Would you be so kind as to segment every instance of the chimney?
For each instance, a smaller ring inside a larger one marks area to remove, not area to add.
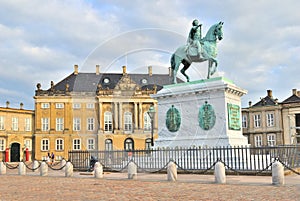
[[[152,66],[148,66],[148,72],[149,76],[152,76]]]
[[[249,101],[249,107],[252,107],[252,101]]]
[[[10,102],[8,101],[6,101],[6,108],[9,108]]]
[[[300,91],[297,91],[297,96],[300,97]]]
[[[126,73],[126,66],[122,66],[123,70],[123,75],[127,74]]]
[[[272,90],[267,90],[267,93],[268,97],[272,98]]]
[[[21,101],[20,106],[21,111],[22,110],[24,105]]]
[[[296,92],[297,94],[297,89],[292,89],[292,93],[293,95],[297,95]]]
[[[100,65],[96,65],[96,75],[99,75],[100,73]]]
[[[78,75],[78,65],[74,65],[74,75]]]
[[[171,78],[172,74],[172,68],[170,67],[168,68],[169,72],[169,75]]]

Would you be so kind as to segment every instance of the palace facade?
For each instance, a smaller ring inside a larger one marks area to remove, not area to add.
[[[283,101],[278,103],[278,99],[274,98],[271,90],[267,90],[267,95],[259,101],[253,105],[249,101],[249,107],[242,109],[242,119],[243,135],[247,136],[249,144],[256,147],[265,146],[283,145],[296,144],[300,143],[300,92],[295,89],[292,90],[292,95]]]
[[[149,96],[156,93],[161,89],[163,85],[171,84],[171,74],[152,74],[152,67],[148,67],[148,74],[128,74],[126,71],[126,66],[123,66],[123,72],[118,74],[108,73],[100,73],[100,68],[97,64],[95,73],[84,73],[78,72],[78,66],[75,64],[73,73],[56,84],[51,81],[51,87],[44,91],[39,83],[34,97],[35,103],[35,130],[34,134],[35,144],[35,158],[39,160],[44,159],[48,152],[53,152],[57,159],[68,158],[68,151],[73,150],[87,150],[91,151],[102,150],[121,150],[146,149],[150,148],[152,136],[151,129],[151,120],[147,112],[152,105],[157,112],[157,102]],[[157,124],[158,120],[156,112],[154,120],[153,131],[154,140],[157,137]]]
[[[34,147],[34,141],[33,137],[34,131],[34,110],[29,110],[23,109],[23,105],[24,104],[20,103],[20,108],[16,109],[17,108],[10,108],[10,104],[7,100],[6,107],[0,107],[0,161],[9,161],[13,162],[18,161],[25,159],[27,151],[27,158],[32,158],[33,153],[35,148]]]

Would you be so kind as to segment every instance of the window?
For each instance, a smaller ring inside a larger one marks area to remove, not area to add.
[[[87,143],[88,147],[87,145],[88,150],[94,150],[95,148],[95,139],[91,138],[90,137],[87,141]]]
[[[134,143],[132,139],[131,138],[127,138],[124,143],[124,148],[126,151],[133,150],[134,150]]]
[[[275,146],[276,144],[276,138],[275,134],[268,134],[267,137],[267,142],[268,146]]]
[[[73,118],[73,130],[76,131],[80,131],[80,129],[81,119],[79,118]]]
[[[73,139],[73,150],[80,150],[81,148],[81,140],[79,139]]]
[[[108,151],[112,151],[113,149],[113,143],[111,139],[106,139],[105,142],[105,150]]]
[[[130,112],[125,112],[124,117],[124,131],[131,132],[132,130],[132,113]]]
[[[262,136],[260,135],[256,135],[255,138],[255,147],[261,147],[262,145]]]
[[[64,127],[64,118],[56,118],[56,131],[63,131]]]
[[[79,103],[74,103],[73,105],[73,109],[80,109],[81,108],[81,104]]]
[[[41,107],[42,109],[46,109],[50,107],[50,104],[48,103],[41,103]]]
[[[12,117],[12,129],[13,131],[17,131],[18,129],[18,118],[16,117]]]
[[[242,117],[242,126],[243,128],[247,128],[247,117],[248,116],[244,115]]]
[[[274,114],[272,113],[268,113],[267,116],[267,127],[271,127],[274,126]]]
[[[48,131],[49,129],[49,118],[43,118],[41,119],[42,123],[42,131]]]
[[[145,141],[145,150],[150,150],[151,148],[151,139],[149,138],[148,137]]]
[[[41,151],[49,151],[49,139],[42,139],[41,142]]]
[[[55,147],[57,151],[63,151],[64,149],[64,140],[59,138],[60,139],[56,139],[56,143]]]
[[[33,150],[32,149],[32,141],[30,139],[26,139],[25,141],[24,139],[25,148],[28,148],[29,151]]]
[[[87,121],[87,130],[89,131],[93,131],[94,129],[94,122],[95,122],[94,118],[88,118]]]
[[[0,116],[0,130],[4,130],[5,126],[4,128],[4,117],[2,116]]]
[[[25,118],[25,131],[31,131],[31,118]]]
[[[94,103],[87,103],[86,106],[87,109],[93,109],[94,107]]]
[[[150,131],[151,129],[151,125],[152,127],[151,123],[151,119],[147,112],[145,112],[144,115],[144,130],[146,131]]]
[[[59,109],[64,108],[64,104],[62,103],[56,103],[56,108]]]
[[[257,128],[261,126],[261,118],[260,114],[255,114],[254,117],[254,127]]]
[[[113,128],[112,123],[112,113],[110,112],[105,112],[104,115],[104,131],[112,131],[112,126]]]
[[[5,139],[1,139],[0,137],[0,151],[4,151],[5,149]]]

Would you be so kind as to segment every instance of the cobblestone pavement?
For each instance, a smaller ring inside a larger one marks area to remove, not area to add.
[[[271,176],[232,176],[228,175],[226,178],[226,184],[218,184],[214,183],[214,175],[178,174],[178,181],[174,182],[167,182],[167,174],[147,174],[141,173],[137,175],[137,180],[127,180],[127,173],[105,173],[103,179],[96,179],[93,175],[74,172],[74,177],[65,177],[64,171],[55,171],[49,170],[48,176],[43,177],[37,172],[27,171],[26,176],[20,176],[17,169],[13,170],[8,169],[6,175],[0,175],[0,200],[92,200],[273,200],[300,200],[300,175],[290,175],[285,177],[285,186],[275,186],[271,184],[272,180]]]

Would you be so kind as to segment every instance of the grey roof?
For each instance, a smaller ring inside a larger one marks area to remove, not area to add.
[[[79,73],[75,76],[74,72],[53,86],[55,90],[64,91],[67,83],[69,84],[69,92],[97,92],[97,84],[101,84],[102,88],[114,89],[123,75],[122,73],[117,74],[111,73],[101,73],[97,76],[96,73]],[[155,85],[157,86],[157,90],[161,90],[162,86],[172,84],[172,78],[167,74],[152,74],[152,77],[148,74],[128,74],[131,79],[139,85],[142,89],[146,88],[151,89]],[[182,83],[183,81],[177,77],[177,83]],[[109,79],[109,82],[107,83],[104,82],[104,79]],[[143,79],[147,80],[147,82],[143,82]]]
[[[271,97],[269,96],[264,97],[266,98],[260,98],[262,99],[251,107],[267,106],[271,106],[278,105],[277,101]]]
[[[298,95],[293,94],[293,95],[281,102],[281,104],[294,103],[300,102],[300,97],[296,96]]]

